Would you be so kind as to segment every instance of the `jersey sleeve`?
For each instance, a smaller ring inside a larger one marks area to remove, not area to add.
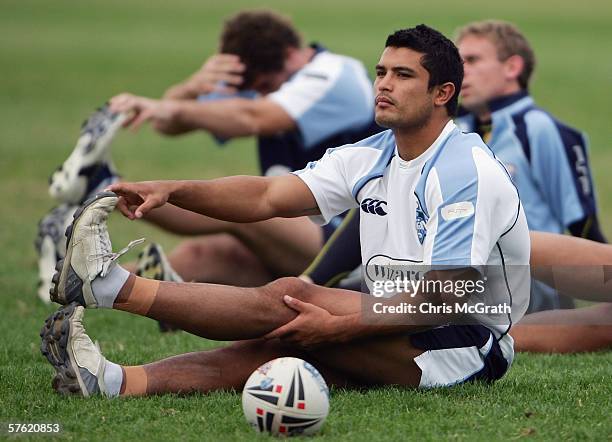
[[[313,146],[334,134],[345,130],[358,129],[372,122],[373,116],[373,95],[371,85],[364,67],[355,60],[330,54],[317,55],[317,61],[311,63],[297,73],[278,90],[266,97],[282,107],[296,122],[306,148]]]
[[[341,148],[329,149],[321,159],[315,162],[308,163],[304,169],[292,173],[304,181],[314,196],[321,214],[320,216],[312,216],[311,218],[315,223],[323,225],[328,223],[331,219],[351,208],[356,207],[356,202],[351,193],[353,178],[351,171],[352,156],[358,155],[357,148]]]
[[[575,235],[596,239],[591,231],[593,226],[597,227],[597,210],[592,178],[588,157],[587,140],[583,134],[555,120],[544,112],[537,110],[533,110],[525,115],[533,175],[544,198],[560,223]]]
[[[424,241],[424,264],[438,267],[455,266],[479,268],[487,263],[492,249],[502,234],[516,219],[519,209],[519,201],[517,192],[504,169],[499,163],[481,148],[476,147],[463,155],[455,155],[452,160],[441,163],[432,168],[427,177],[423,193],[419,199],[419,204],[425,204],[424,210],[429,215],[426,225],[426,233]]]

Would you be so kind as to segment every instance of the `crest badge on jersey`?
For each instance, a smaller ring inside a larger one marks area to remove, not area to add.
[[[416,228],[418,239],[421,245],[423,244],[427,233],[426,225],[428,218],[422,207],[420,202],[417,197],[416,220]]]

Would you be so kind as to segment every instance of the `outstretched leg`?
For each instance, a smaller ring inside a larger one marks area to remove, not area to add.
[[[187,240],[180,243],[168,256],[168,261],[171,267],[186,281],[215,283],[220,284],[229,284],[242,287],[263,285],[275,279],[276,275],[270,271],[258,256],[238,239],[230,234],[213,234]]]
[[[150,212],[144,219],[174,233],[185,235],[207,235],[225,233],[229,234],[236,238],[256,256],[260,259],[264,266],[271,272],[278,275],[298,275],[303,271],[319,252],[323,244],[323,234],[321,228],[313,223],[306,217],[289,219],[285,218],[276,218],[254,223],[236,223],[218,220],[182,209],[172,205],[167,204]],[[204,254],[198,262],[192,261],[186,269],[188,272],[192,269],[209,265],[210,262]],[[179,274],[183,275],[183,265],[188,265],[182,261],[176,261],[172,256],[170,262]]]
[[[80,394],[86,397],[101,394],[109,397],[154,395],[169,393],[184,394],[194,392],[206,393],[216,390],[241,390],[248,376],[260,365],[275,358],[287,356],[299,357],[312,363],[317,367],[329,384],[342,387],[371,386],[390,384],[418,387],[421,373],[414,360],[422,351],[412,348],[406,336],[364,341],[345,345],[336,345],[310,352],[283,343],[278,340],[253,340],[237,342],[224,348],[206,351],[183,354],[140,366],[121,366],[107,360],[86,333],[82,323],[84,307],[71,304],[64,307],[47,319],[41,333],[42,340],[41,351],[56,370],[52,385],[60,394]]]
[[[517,351],[526,351],[544,353],[573,353],[606,350],[612,348],[612,303],[601,303],[588,307],[569,310],[555,310],[539,312],[527,315],[516,325],[512,329],[511,333],[514,338]]]
[[[204,393],[216,390],[241,390],[249,375],[260,365],[272,359],[284,356],[291,356],[309,359],[305,353],[276,341],[255,340],[238,342],[224,348],[179,355],[141,366],[121,366],[107,360],[86,333],[82,323],[84,307],[71,304],[62,308],[47,319],[41,331],[41,351],[57,372],[52,384],[57,392],[63,394],[79,394],[87,397],[100,394],[110,397],[151,395],[169,393],[183,394],[197,391]],[[343,387],[353,386],[347,375],[317,362],[317,367],[329,383]]]
[[[531,253],[530,262],[532,275],[537,279],[542,281],[563,293],[579,299],[601,302],[612,302],[612,246],[566,235],[559,235],[548,233],[531,231],[530,235],[531,241]]]

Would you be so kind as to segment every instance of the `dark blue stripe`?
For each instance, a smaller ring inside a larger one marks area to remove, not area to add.
[[[516,136],[519,141],[528,162],[529,164],[531,161],[531,147],[529,139],[527,133],[527,126],[524,118],[526,113],[535,108],[531,106],[516,114],[512,115],[512,119],[515,127],[514,132]]]
[[[382,177],[386,168],[387,168],[393,158],[395,154],[395,145],[388,144],[385,150],[379,158],[376,164],[372,168],[369,174],[361,178],[355,185],[352,191],[353,196],[357,203],[359,204],[357,197],[362,188],[370,181],[374,179]]]
[[[589,164],[585,140],[582,133],[566,125],[555,119],[553,120],[562,140],[574,181],[575,188],[585,215],[586,216],[596,214],[597,210],[594,195],[594,189]],[[584,161],[581,165],[585,167],[584,171],[586,174],[580,172],[577,168],[579,166],[576,148],[580,151]],[[583,192],[583,187],[580,181],[580,176],[584,176],[588,179],[589,189],[587,193]]]
[[[489,111],[494,112],[509,106],[522,99],[529,96],[527,90],[522,90],[516,93],[504,96],[498,97],[489,101],[488,103]]]

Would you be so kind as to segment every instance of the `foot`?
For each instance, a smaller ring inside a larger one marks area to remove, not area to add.
[[[125,114],[110,113],[109,106],[105,104],[93,114],[82,125],[80,136],[72,153],[67,159],[50,178],[49,192],[51,196],[61,202],[73,204],[79,204],[92,195],[118,180],[118,175],[110,157],[110,143],[126,118]]]
[[[74,302],[85,307],[112,307],[112,300],[107,299],[109,295],[105,293],[99,293],[97,297],[91,285],[98,278],[112,277],[110,273],[116,265],[115,261],[135,245],[141,243],[144,239],[133,241],[125,248],[116,253],[112,253],[112,246],[107,228],[107,218],[114,209],[119,198],[113,192],[104,192],[97,195],[83,204],[74,215],[74,220],[66,232],[66,256],[57,262],[55,274],[52,279],[51,300],[64,305]],[[122,287],[118,286],[117,291]]]
[[[137,276],[161,281],[182,282],[184,281],[175,271],[171,266],[160,244],[152,243],[147,245],[139,255],[138,266],[136,273]],[[167,332],[179,330],[175,325],[162,321],[158,321],[159,327],[161,332]]]
[[[72,216],[78,207],[73,205],[63,204],[51,210],[38,224],[38,233],[35,242],[35,246],[38,257],[39,278],[38,295],[41,300],[46,303],[50,303],[49,292],[52,283],[52,279],[57,261],[65,256],[66,248],[66,241],[64,233],[69,225],[72,221]]]
[[[82,322],[84,308],[75,304],[71,304],[61,308],[48,318],[40,333],[42,340],[40,350],[57,372],[51,384],[58,393],[68,395],[81,395],[87,397],[98,394],[108,395],[104,380],[104,373],[107,362],[97,346],[93,343],[85,332]]]

